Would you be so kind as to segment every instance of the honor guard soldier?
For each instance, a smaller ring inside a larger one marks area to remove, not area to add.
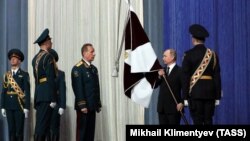
[[[56,106],[53,110],[50,125],[50,141],[59,141],[60,133],[60,118],[66,108],[66,89],[65,76],[65,72],[58,69],[58,74],[56,78],[56,101],[57,105]],[[49,52],[53,57],[55,60],[55,62],[58,62],[59,58],[57,53],[55,50],[51,49],[50,48]]]
[[[192,36],[192,43],[194,46],[193,48],[185,52],[182,64],[183,74],[183,79],[184,83],[183,90],[186,100],[184,101],[185,105],[189,105],[191,115],[194,124],[205,125],[213,124],[213,118],[215,106],[219,104],[219,101],[221,97],[221,85],[220,66],[218,57],[215,52],[205,46],[205,38],[210,37],[208,32],[202,25],[194,24],[189,27],[189,31]]]
[[[47,51],[52,48],[52,44],[51,39],[49,35],[49,30],[47,29],[46,28],[34,43],[35,44],[37,43],[40,47],[40,51],[35,55],[32,61],[33,71],[33,72],[35,79],[35,89],[34,104],[36,111],[35,137],[35,141],[45,141],[45,137],[48,136],[49,138],[49,130],[52,113],[53,108],[56,106],[56,85],[55,81],[56,75],[56,65],[52,55]]]
[[[82,57],[83,57],[81,61],[76,64],[73,68],[71,74],[72,82],[72,86],[75,96],[75,108],[77,115],[77,122],[76,141],[94,141],[95,129],[96,112],[100,112],[101,108],[100,91],[99,83],[98,72],[97,68],[93,65],[91,63],[94,59],[95,55],[93,45],[88,43],[84,44],[81,50]]]
[[[24,118],[28,118],[28,114],[30,107],[30,81],[28,72],[23,71],[20,67],[21,62],[24,60],[24,56],[22,52],[18,49],[11,49],[8,53],[8,59],[10,60],[11,70],[5,73],[3,79],[3,81],[1,99],[2,116],[7,117],[9,136],[9,140],[12,141],[23,141],[24,129]]]

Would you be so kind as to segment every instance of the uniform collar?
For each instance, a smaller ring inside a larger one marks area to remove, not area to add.
[[[92,64],[89,62],[85,60],[87,59],[82,58],[82,59],[86,64],[90,66]]]
[[[44,49],[40,49],[39,53],[40,52],[45,51],[45,52],[49,52],[48,51]]]
[[[15,68],[17,69],[11,69],[12,74],[14,72],[16,75],[17,73],[19,69],[20,68]]]
[[[197,48],[201,47],[205,47],[205,45],[203,44],[198,44],[194,46],[196,48],[199,47]]]

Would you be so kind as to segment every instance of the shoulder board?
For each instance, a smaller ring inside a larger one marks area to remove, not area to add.
[[[5,81],[6,75],[7,74],[6,72],[3,76],[3,81]]]
[[[4,73],[3,77],[3,81],[5,81],[6,80],[8,75],[11,75],[11,71],[6,71],[8,72]]]
[[[28,74],[28,72],[23,70],[20,71],[23,73]]]
[[[78,62],[75,66],[78,67],[82,65],[83,63],[83,61]]]
[[[29,73],[27,71],[21,70],[25,73]]]
[[[8,71],[3,75],[6,76],[8,75],[11,74],[11,71]]]
[[[46,52],[44,55],[45,56],[44,59],[47,59],[45,58],[50,57],[50,54]]]

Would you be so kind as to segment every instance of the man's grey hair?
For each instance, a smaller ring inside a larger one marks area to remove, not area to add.
[[[166,49],[170,51],[170,54],[174,59],[175,62],[177,59],[177,55],[175,50],[171,48],[170,49]]]

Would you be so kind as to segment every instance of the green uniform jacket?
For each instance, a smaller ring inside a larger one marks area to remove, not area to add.
[[[1,102],[1,108],[3,108],[9,110],[16,110],[20,109],[21,111],[21,105],[19,104],[22,104],[22,107],[26,109],[30,109],[30,80],[28,72],[22,71],[24,70],[19,69],[16,74],[17,75],[13,76],[14,79],[24,93],[24,103],[18,100],[18,96],[17,94],[8,81],[7,76],[5,73],[2,87]]]
[[[202,75],[210,76],[213,78],[208,80],[204,79],[199,79],[192,89],[191,93],[189,95],[189,92],[190,80],[193,74],[196,70],[202,61],[207,49],[203,44],[200,44],[195,46],[191,49],[185,52],[185,56],[184,56],[182,64],[183,76],[183,88],[184,98],[187,99],[190,97],[193,99],[215,99],[219,100],[221,97],[221,84],[220,67],[219,60],[218,56],[213,54],[213,56],[207,67]]]
[[[35,79],[35,95],[34,100],[35,106],[40,102],[56,102],[56,85],[55,81],[56,75],[56,70],[55,63],[53,58],[47,51],[41,50],[40,50],[38,54],[33,58],[32,63],[33,68],[33,72]],[[36,67],[37,65],[37,69]]]
[[[93,65],[89,65],[83,60],[80,61],[80,62],[73,67],[71,75],[72,81],[72,86],[75,96],[75,108],[76,110],[80,110],[84,108],[86,108],[91,111],[96,110],[98,113],[101,107],[100,94],[99,81],[97,68]]]

